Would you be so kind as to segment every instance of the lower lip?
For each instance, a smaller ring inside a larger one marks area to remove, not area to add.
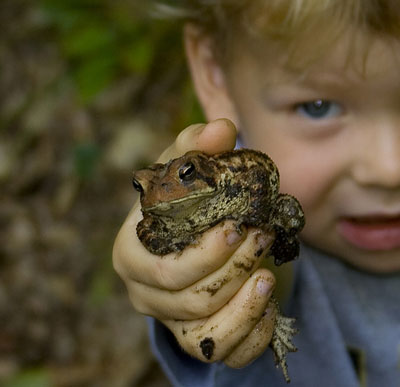
[[[383,251],[395,249],[400,247],[400,217],[392,219],[379,219],[377,218],[368,220],[344,219],[340,220],[338,226],[338,231],[348,242],[361,249],[377,251]]]

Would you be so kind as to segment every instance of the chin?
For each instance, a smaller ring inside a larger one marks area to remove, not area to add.
[[[342,260],[345,263],[358,270],[379,275],[385,275],[400,274],[400,248],[389,250],[371,250],[365,249],[355,246],[340,238],[334,238],[334,240],[323,240],[319,239],[316,244],[314,238],[311,240],[303,236],[302,240],[306,243],[330,255],[334,258]]]
[[[357,269],[371,273],[382,275],[400,273],[400,249],[398,249],[387,251],[366,251],[353,246],[338,250],[331,252],[342,259],[343,261]]]

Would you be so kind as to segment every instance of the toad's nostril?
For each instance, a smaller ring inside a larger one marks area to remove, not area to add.
[[[173,189],[173,188],[170,183],[162,183],[161,185],[165,192],[170,193]]]

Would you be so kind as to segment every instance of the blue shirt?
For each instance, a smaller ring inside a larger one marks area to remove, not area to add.
[[[286,316],[297,317],[296,325],[300,331],[292,340],[298,348],[298,352],[288,354],[287,359],[289,373],[292,387],[354,387],[358,386],[379,387],[400,387],[400,274],[390,275],[374,275],[365,273],[352,268],[338,260],[302,245],[300,260],[295,262],[295,281],[289,303],[284,307]],[[287,386],[280,369],[275,368],[272,352],[269,348],[256,361],[241,369],[232,369],[221,363],[207,364],[192,358],[181,350],[172,334],[159,321],[149,318],[150,338],[153,351],[173,386],[200,387],[267,386]]]

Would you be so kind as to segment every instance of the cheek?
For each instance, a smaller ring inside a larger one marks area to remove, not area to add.
[[[295,166],[287,171],[283,168],[280,168],[281,178],[281,185],[280,190],[284,193],[288,193],[295,196],[305,207],[309,207],[313,205],[313,203],[318,202],[324,191],[327,184],[326,179],[326,175],[321,170],[296,168],[298,166]]]
[[[289,160],[282,160],[281,164],[277,161],[279,167],[281,179],[281,192],[293,195],[300,201],[307,215],[311,216],[323,209],[325,213],[332,205],[332,194],[335,189],[336,183],[339,179],[340,173],[340,166],[334,160],[330,160],[325,157],[323,160],[318,162],[315,153],[313,158],[307,157],[294,157]]]
[[[281,184],[280,191],[283,193],[288,193],[296,197],[299,201],[305,214],[306,223],[301,235],[304,241],[313,245],[317,246],[320,241],[332,234],[335,229],[334,225],[336,217],[335,206],[331,191],[333,184],[333,169],[324,164],[320,165],[314,162],[305,163],[303,159],[303,163],[285,164],[280,168],[281,174]]]
[[[251,127],[259,129],[245,134],[246,146],[263,151],[269,155],[278,167],[280,175],[280,191],[295,196],[301,203],[305,210],[310,210],[321,204],[332,189],[335,189],[336,184],[346,176],[349,160],[349,154],[348,147],[343,146],[341,139],[332,138],[332,139],[317,140],[303,136],[282,124],[273,122],[267,133],[264,126],[258,127],[255,122]],[[263,121],[274,121],[271,116]]]

